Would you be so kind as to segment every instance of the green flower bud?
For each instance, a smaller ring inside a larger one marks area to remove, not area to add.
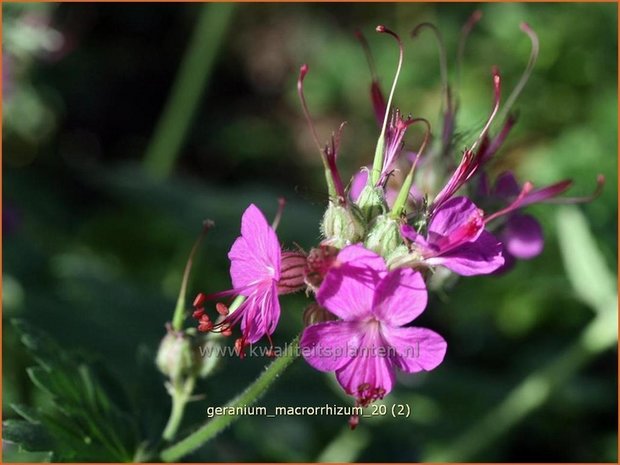
[[[357,201],[357,205],[358,205],[366,222],[369,223],[380,215],[384,214],[388,209],[385,199],[385,194],[383,188],[366,185],[363,189]]]
[[[387,259],[399,246],[404,245],[399,229],[399,221],[391,218],[385,214],[377,217],[373,226],[365,241],[365,247],[377,253]]]
[[[221,350],[221,336],[212,332],[202,340],[202,344],[198,346],[195,355],[199,357],[197,367],[197,375],[201,378],[205,378],[211,374],[215,369],[220,358],[218,355]]]
[[[408,247],[403,244],[397,247],[390,253],[385,257],[388,268],[389,269],[397,268],[400,261],[408,259],[410,255]]]
[[[322,233],[325,239],[323,244],[341,248],[351,244],[359,242],[363,239],[365,232],[365,228],[360,211],[356,206],[352,205],[345,206],[341,205],[336,205],[331,201],[324,215],[321,227]]]
[[[189,338],[186,335],[169,331],[162,340],[160,344],[156,359],[156,364],[161,373],[173,380],[178,379],[182,376],[186,375],[193,370],[194,362],[193,352]]]

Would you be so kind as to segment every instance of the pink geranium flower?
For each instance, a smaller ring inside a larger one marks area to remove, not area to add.
[[[410,247],[414,255],[419,256],[419,262],[431,266],[441,265],[462,276],[470,276],[491,273],[504,264],[501,242],[485,229],[485,219],[482,211],[470,200],[466,197],[453,197],[436,210],[431,217],[428,225],[426,237],[417,233],[413,227],[407,224],[401,226],[401,234],[410,241]]]
[[[337,380],[347,393],[355,397],[357,405],[365,406],[389,393],[394,385],[396,368],[409,373],[432,370],[443,361],[447,345],[442,337],[429,329],[404,326],[423,313],[427,303],[427,291],[420,273],[404,268],[388,272],[384,259],[358,244],[343,248],[317,293],[317,301],[341,320],[315,324],[306,328],[301,339],[302,354],[309,364],[320,371],[335,371]]]
[[[251,204],[243,214],[241,225],[241,236],[236,239],[228,255],[231,262],[230,272],[233,286],[235,293],[246,297],[244,303],[229,316],[229,323],[233,325],[240,320],[244,340],[250,343],[256,342],[265,335],[271,335],[274,331],[280,316],[280,308],[278,297],[277,284],[280,278],[281,248],[275,232],[262,213],[255,205]]]
[[[228,254],[231,264],[230,272],[233,289],[198,298],[194,305],[197,309],[193,314],[199,321],[198,331],[218,331],[230,336],[232,327],[241,324],[242,337],[236,341],[235,346],[241,356],[246,345],[257,342],[265,335],[269,340],[276,327],[280,316],[280,307],[278,295],[293,292],[305,287],[303,271],[306,263],[305,255],[298,252],[283,252],[274,229],[269,225],[264,214],[252,203],[244,212],[241,223],[241,235],[235,240]],[[226,317],[215,326],[201,307],[204,301],[234,295],[244,296],[245,300],[239,307],[229,313],[228,308],[220,302],[216,307],[219,313]]]

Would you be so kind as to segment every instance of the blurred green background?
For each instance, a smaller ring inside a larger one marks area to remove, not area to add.
[[[504,98],[518,80],[528,60],[530,44],[518,25],[524,20],[540,35],[540,59],[516,107],[520,120],[500,153],[503,164],[540,186],[566,177],[575,179],[574,196],[592,192],[598,172],[607,175],[602,197],[576,209],[543,204],[529,209],[542,221],[547,242],[543,254],[502,276],[462,279],[444,295],[434,295],[419,324],[440,332],[449,343],[446,361],[433,373],[404,377],[385,403],[410,403],[410,419],[377,418],[365,421],[352,433],[342,417],[246,417],[186,459],[193,461],[606,461],[617,462],[616,258],[617,254],[617,6],[613,4],[264,4],[255,5],[3,4],[3,419],[16,417],[13,402],[36,408],[50,401],[32,384],[25,370],[34,363],[8,322],[18,316],[50,334],[65,349],[77,350],[106,365],[119,381],[135,409],[144,413],[142,440],[159,435],[169,412],[169,399],[151,361],[171,315],[187,255],[205,217],[217,222],[197,257],[189,293],[229,288],[226,254],[238,232],[241,212],[253,201],[270,216],[276,212],[278,195],[289,200],[278,234],[285,245],[309,248],[319,240],[318,226],[326,196],[319,159],[304,122],[296,94],[297,67],[307,62],[306,95],[322,138],[347,120],[339,164],[345,179],[371,160],[377,135],[368,89],[371,76],[353,31],[362,29],[370,43],[385,90],[392,80],[397,54],[393,41],[373,32],[376,24],[386,24],[404,37],[406,58],[395,99],[401,110],[428,118],[438,132],[441,96],[436,44],[428,30],[413,42],[407,35],[419,22],[432,21],[442,31],[453,72],[460,28],[477,7],[484,12],[468,43],[461,78],[459,130],[467,144],[486,118],[491,102],[490,68],[497,64],[502,72]],[[297,360],[258,405],[313,406],[350,403],[332,379]],[[197,388],[205,399],[189,405],[184,430],[204,420],[206,405],[222,405],[258,375],[267,360],[227,359]],[[275,344],[283,344],[301,329],[304,296],[285,296]],[[45,460],[46,454],[28,454],[5,442],[4,460]]]

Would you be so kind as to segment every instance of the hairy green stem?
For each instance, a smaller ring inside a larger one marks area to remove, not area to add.
[[[257,379],[242,393],[228,403],[226,407],[240,407],[253,405],[261,397],[278,377],[298,356],[298,349],[299,337],[296,337],[286,348],[280,357],[273,361]],[[177,461],[186,455],[192,452],[210,440],[239,418],[239,415],[224,415],[215,417],[190,435],[168,448],[164,449],[161,454],[161,458],[167,462]]]
[[[167,441],[171,441],[175,437],[183,417],[185,406],[189,400],[193,391],[195,381],[195,377],[189,377],[184,383],[175,385],[171,394],[172,400],[172,407],[170,416],[162,436]]]
[[[192,38],[183,58],[169,97],[146,152],[144,160],[144,168],[155,177],[164,178],[169,174],[181,149],[185,138],[200,102],[202,94],[208,83],[218,51],[231,21],[236,3],[208,3],[201,6]]]
[[[210,220],[205,220],[203,223],[203,228],[201,233],[196,240],[191,250],[185,267],[181,285],[174,312],[173,314],[172,325],[173,330],[178,332],[182,330],[185,317],[185,307],[187,288],[194,257],[201,243],[209,229],[213,227],[214,223]]]

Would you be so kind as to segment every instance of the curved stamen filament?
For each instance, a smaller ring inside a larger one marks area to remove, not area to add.
[[[380,86],[375,64],[368,42],[360,30],[355,32],[356,37],[360,43],[364,52],[371,75],[371,97],[376,119],[378,125],[381,125],[385,115],[386,109],[386,103],[382,92]]]
[[[531,50],[529,60],[525,70],[517,84],[506,101],[501,113],[500,120],[504,119],[512,106],[524,88],[532,72],[537,60],[539,52],[539,40],[537,35],[527,23],[521,23],[520,28],[529,38],[531,42]]]
[[[461,30],[457,53],[456,74],[456,80],[457,92],[460,86],[460,75],[465,49],[466,44],[469,36],[475,25],[479,22],[482,17],[482,10],[475,10],[471,15],[468,20],[464,25]]]
[[[426,127],[424,138],[408,173],[401,187],[396,200],[394,203],[391,213],[391,217],[396,219],[400,216],[401,212],[405,207],[413,182],[413,177],[417,164],[429,141],[431,133],[431,127],[429,122],[423,118],[416,118],[408,121],[407,124],[410,125],[419,122],[424,123]]]
[[[593,193],[589,195],[585,196],[577,197],[569,197],[553,199],[549,199],[548,203],[566,203],[570,204],[583,203],[587,203],[592,201],[601,195],[605,182],[605,177],[600,173],[597,177],[597,184],[595,189]]]
[[[207,219],[203,221],[202,230],[191,249],[184,271],[180,291],[177,300],[172,322],[172,328],[176,331],[181,331],[185,317],[185,299],[189,278],[193,263],[194,258],[202,241],[209,230],[213,228],[215,224],[212,220]],[[199,299],[203,302],[204,296]]]
[[[528,180],[523,186],[521,191],[517,197],[511,204],[504,208],[484,218],[484,222],[488,223],[497,218],[508,213],[517,209],[525,205],[525,200],[532,190],[534,186]]]
[[[385,33],[391,35],[397,41],[399,49],[399,57],[397,69],[389,95],[379,140],[378,140],[373,163],[373,167],[369,179],[370,183],[369,184],[374,186],[378,181],[380,176],[383,163],[385,139],[385,134],[389,118],[389,114],[392,101],[396,86],[402,66],[404,53],[402,41],[398,35],[389,29],[382,25],[376,26],[376,31],[380,33]]]
[[[303,82],[309,70],[308,65],[304,64],[300,67],[300,71],[297,83],[297,88],[299,97],[302,105],[302,109],[308,125],[310,129],[315,143],[323,158],[322,150],[322,146],[319,140],[317,132],[313,121],[308,108],[304,93]]]
[[[375,64],[369,45],[365,37],[358,29],[355,33],[356,37],[360,43],[364,52],[370,71],[372,80],[375,82],[378,82],[378,78]]]
[[[436,26],[431,23],[421,23],[416,26],[411,33],[411,37],[415,39],[422,29],[427,28],[432,30],[437,42],[439,50],[439,57],[440,77],[442,88],[442,92],[445,98],[445,107],[449,112],[451,109],[451,105],[448,80],[447,67],[447,56],[445,46],[442,35]]]
[[[271,226],[274,231],[277,230],[278,227],[282,217],[284,208],[286,204],[286,199],[283,197],[279,197],[278,200],[278,209]]]
[[[487,133],[499,109],[500,102],[501,80],[498,69],[494,66],[493,71],[494,100],[493,109],[489,117],[478,138],[471,147],[469,151],[473,152],[478,144],[483,140]]]
[[[303,111],[308,125],[310,128],[314,141],[319,151],[325,171],[326,181],[328,185],[328,189],[329,195],[332,199],[337,197],[336,189],[331,174],[327,157],[319,140],[317,132],[308,108],[304,93],[303,84],[305,78],[309,70],[308,64],[303,64],[300,69],[297,85],[298,94],[301,102]]]

